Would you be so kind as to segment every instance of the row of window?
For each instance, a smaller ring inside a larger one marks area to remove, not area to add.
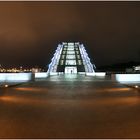
[[[65,60],[60,60],[60,65],[78,65],[82,65],[82,61],[80,60],[79,59],[76,64],[76,61],[77,60],[69,60],[63,61]],[[65,64],[64,63],[65,61]]]
[[[65,52],[66,50],[70,51],[74,51],[74,50],[78,51],[78,48],[70,47],[72,48],[68,47],[69,48],[65,47],[63,49]]]
[[[79,51],[62,51],[62,54],[76,54],[74,53],[79,54]]]
[[[65,59],[65,56],[66,56],[66,59],[77,59],[75,58],[80,59],[80,55],[67,55],[63,55],[62,54],[61,59]]]
[[[68,45],[64,45],[64,46],[61,57],[60,61],[60,65],[82,65],[82,60],[79,59],[81,59],[80,54],[78,47],[77,45],[75,48],[74,44],[70,44]],[[77,61],[75,60],[78,59]],[[65,59],[67,60],[64,60]]]

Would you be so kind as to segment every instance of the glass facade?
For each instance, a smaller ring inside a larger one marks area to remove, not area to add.
[[[92,73],[94,72],[93,65],[92,65],[84,47],[83,44],[78,43],[80,42],[73,43],[69,43],[63,42],[63,43],[58,45],[56,52],[53,57],[52,60],[51,64],[49,66],[49,72],[54,72],[73,73],[83,72],[88,73]]]

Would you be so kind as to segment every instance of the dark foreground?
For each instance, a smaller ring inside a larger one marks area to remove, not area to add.
[[[87,78],[83,81],[78,80],[75,78],[70,80],[61,78],[59,79],[54,77],[45,81],[40,81],[29,83],[15,87],[0,89],[0,138],[140,138],[140,94],[139,90],[133,89],[112,81],[108,80],[97,79],[91,78]]]

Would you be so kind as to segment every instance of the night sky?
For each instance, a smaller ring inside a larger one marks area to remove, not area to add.
[[[43,67],[49,64],[56,48],[58,43],[65,42],[70,42],[74,41],[83,43],[92,61],[97,67],[99,66],[111,64],[116,63],[132,61],[140,61],[140,2],[94,2],[96,1],[88,2],[49,2],[45,2],[0,2],[0,64],[5,67],[20,66],[38,66]]]

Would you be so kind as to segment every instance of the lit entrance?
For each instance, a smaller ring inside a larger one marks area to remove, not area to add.
[[[77,67],[65,67],[65,73],[72,74],[76,74],[77,72]]]

